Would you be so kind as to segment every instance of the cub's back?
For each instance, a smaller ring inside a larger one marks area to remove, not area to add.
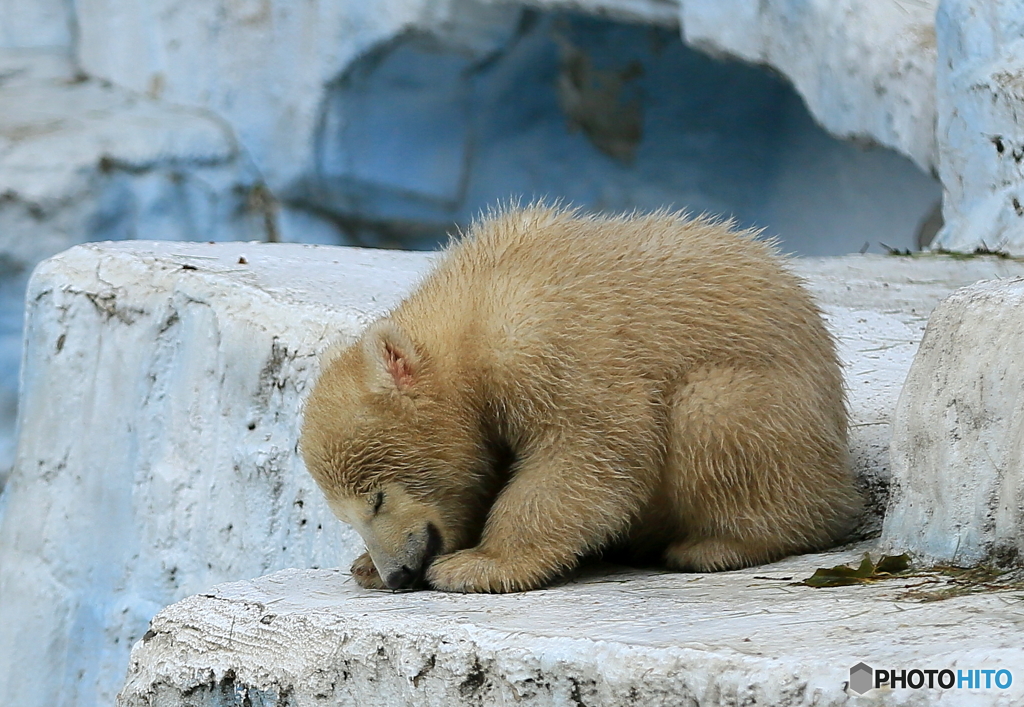
[[[833,342],[822,322],[819,311],[771,245],[719,222],[664,213],[637,216],[597,217],[537,206],[503,212],[475,225],[467,237],[451,249],[435,273],[407,303],[405,321],[450,319],[450,327],[487,342],[499,352],[527,348],[534,354],[574,358],[614,357],[617,364],[657,376],[677,376],[681,369],[711,361],[722,364],[797,366],[836,378],[838,374]],[[454,339],[450,330],[437,343]]]

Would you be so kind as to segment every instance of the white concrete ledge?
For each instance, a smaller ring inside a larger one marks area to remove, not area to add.
[[[400,298],[429,266],[431,255],[298,245],[129,243],[80,246],[43,263],[29,287],[18,459],[0,503],[0,695],[20,707],[110,705],[123,679],[129,650],[159,608],[221,582],[251,578],[287,567],[346,567],[360,548],[355,535],[333,519],[295,453],[301,401],[316,371],[316,355],[332,341],[346,341]],[[931,309],[955,288],[979,279],[1024,275],[1024,264],[1008,260],[856,256],[794,261],[826,311],[845,360],[853,423],[851,443],[857,470],[874,503],[863,530],[877,529],[888,483],[888,431],[897,396]],[[24,680],[42,665],[48,666],[48,680]]]
[[[224,585],[163,610],[133,651],[127,682],[118,701],[120,707],[263,705],[457,706],[461,705],[584,706],[771,705],[775,707],[853,705],[1011,705],[1024,699],[1017,607],[1003,596],[979,595],[923,604],[901,598],[904,582],[822,589],[790,586],[819,567],[857,560],[857,551],[794,558],[766,567],[710,575],[638,573],[594,574],[552,589],[509,595],[453,595],[427,591],[397,594],[359,589],[344,572],[287,570],[253,581]],[[863,699],[845,691],[850,668],[861,662],[882,669],[1006,669],[1017,674],[1007,690],[923,689],[871,690]]]

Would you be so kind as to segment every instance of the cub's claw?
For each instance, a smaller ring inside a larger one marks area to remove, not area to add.
[[[368,553],[362,553],[353,563],[351,567],[351,572],[352,576],[361,587],[371,589],[384,589],[385,585],[378,573]]]

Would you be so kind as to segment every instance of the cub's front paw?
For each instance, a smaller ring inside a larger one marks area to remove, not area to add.
[[[378,573],[368,553],[364,553],[353,562],[350,570],[353,577],[360,586],[369,589],[384,589],[385,585]]]
[[[544,582],[544,577],[534,577],[532,573],[512,563],[494,558],[476,549],[467,549],[437,558],[426,571],[426,581],[432,588],[443,591],[467,593],[505,593],[529,590],[537,587]]]

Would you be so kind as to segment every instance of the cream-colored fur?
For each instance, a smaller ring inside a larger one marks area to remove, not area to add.
[[[826,546],[842,537],[861,503],[847,465],[847,414],[835,345],[811,299],[769,244],[713,220],[663,213],[606,218],[535,206],[499,212],[476,224],[465,239],[451,247],[432,275],[390,315],[369,328],[361,340],[328,363],[307,404],[301,443],[307,465],[338,515],[359,529],[370,549],[352,568],[363,586],[400,588],[425,583],[442,590],[506,592],[540,587],[590,554],[612,548],[686,572],[739,568]]]

